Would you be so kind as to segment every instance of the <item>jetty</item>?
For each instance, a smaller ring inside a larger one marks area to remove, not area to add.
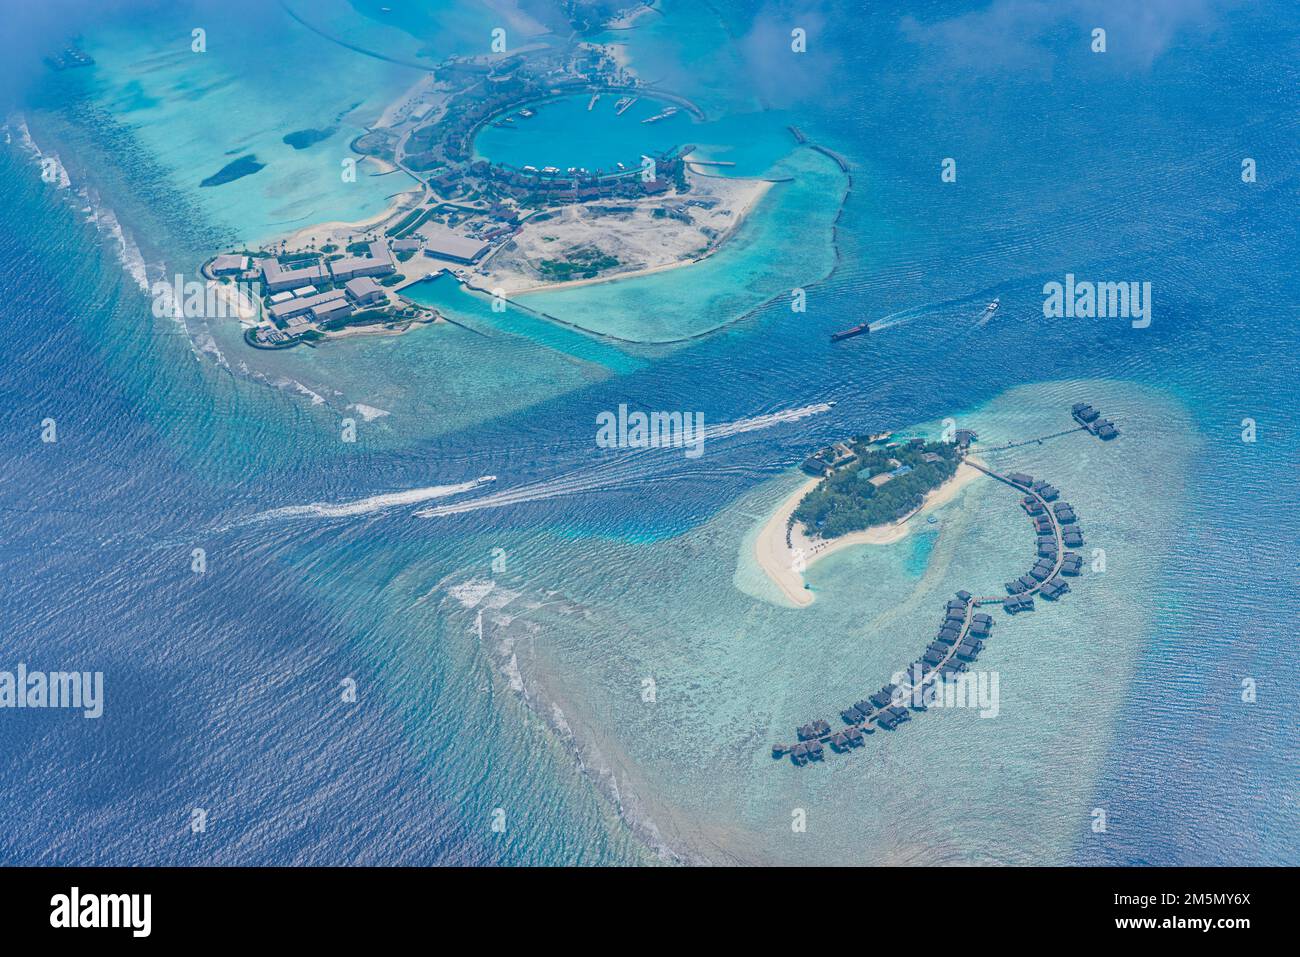
[[[972,459],[967,453],[975,434],[968,432],[962,450],[964,463],[1015,490],[1036,532],[1037,556],[1031,571],[1005,585],[1006,595],[976,596],[964,589],[946,604],[942,623],[922,654],[907,667],[903,682],[887,684],[838,712],[846,727],[836,730],[825,719],[816,719],[797,728],[795,742],[772,744],[772,759],[788,757],[797,767],[824,760],[826,747],[838,754],[864,747],[866,737],[881,729],[892,731],[911,719],[913,713],[924,712],[939,690],[939,683],[969,670],[993,632],[994,618],[979,608],[998,604],[1009,616],[1035,610],[1035,595],[1054,602],[1071,591],[1064,577],[1076,577],[1082,573],[1082,557],[1068,549],[1083,546],[1083,536],[1074,507],[1061,499],[1061,491],[1047,481],[1021,472],[1003,473]],[[1099,433],[1081,423],[1080,427],[994,447],[991,451],[1012,448],[1083,431]],[[1080,411],[1093,408],[1080,402],[1071,410],[1077,422]]]

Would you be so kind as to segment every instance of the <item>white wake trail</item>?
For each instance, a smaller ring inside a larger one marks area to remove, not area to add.
[[[332,518],[349,517],[367,514],[398,506],[416,504],[434,499],[447,497],[463,493],[495,481],[495,476],[488,476],[458,484],[426,487],[375,495],[349,502],[337,503],[317,503],[280,507],[255,515],[252,520],[266,521],[279,519],[305,517]]]
[[[626,450],[624,455],[593,467],[469,500],[439,505],[417,511],[415,515],[421,518],[433,518],[596,491],[607,491],[632,487],[651,481],[662,481],[681,476],[647,471],[638,456],[655,451],[674,454],[673,463],[681,451],[677,449],[638,448]],[[707,427],[704,431],[705,441],[732,436],[799,420],[829,411],[833,404],[824,402]],[[698,470],[688,468],[688,473],[693,474]]]

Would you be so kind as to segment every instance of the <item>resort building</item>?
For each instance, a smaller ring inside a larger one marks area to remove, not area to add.
[[[249,257],[240,255],[220,255],[214,258],[210,266],[210,272],[215,276],[238,274],[245,272],[249,267]]]
[[[316,261],[293,268],[285,269],[276,258],[266,258],[258,262],[268,292],[274,293],[324,281],[328,275],[324,266]]]
[[[270,306],[267,312],[271,319],[279,323],[285,323],[296,317],[304,316],[310,313],[314,315],[318,321],[323,321],[321,317],[334,318],[339,312],[339,305],[350,311],[351,307],[342,291],[335,290],[308,297],[296,298]]]
[[[345,285],[346,294],[360,306],[371,305],[386,299],[386,295],[382,287],[371,278],[367,276],[350,279]]]
[[[352,313],[353,309],[352,305],[341,294],[336,298],[328,298],[319,302],[312,307],[311,313],[316,323],[322,323],[334,319],[344,318]]]
[[[822,449],[805,459],[801,467],[804,471],[814,475],[828,475],[835,470],[849,464],[857,459],[857,455],[847,443],[839,442],[830,447]]]
[[[430,257],[465,264],[469,264],[478,260],[490,246],[487,242],[460,234],[439,225],[430,223],[421,228],[421,234],[426,238],[423,247],[424,254]]]
[[[387,246],[381,240],[368,244],[369,256],[346,256],[330,263],[330,271],[335,281],[341,282],[360,276],[370,276],[387,275],[396,271]]]

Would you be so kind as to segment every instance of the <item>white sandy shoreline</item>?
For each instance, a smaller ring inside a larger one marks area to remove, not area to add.
[[[804,607],[814,602],[814,595],[805,585],[803,571],[820,559],[849,547],[860,545],[887,545],[903,539],[916,524],[914,520],[949,502],[968,484],[984,474],[963,462],[952,477],[926,495],[920,508],[900,521],[850,533],[828,541],[807,536],[797,523],[790,531],[788,545],[786,533],[791,516],[804,497],[822,481],[812,477],[782,502],[765,523],[754,543],[754,557],[768,578],[797,606]]]

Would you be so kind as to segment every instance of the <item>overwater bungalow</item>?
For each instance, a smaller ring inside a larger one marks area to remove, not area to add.
[[[817,761],[823,760],[824,754],[824,750],[820,741],[810,741],[805,746],[806,752],[810,760]]]
[[[1023,585],[1019,579],[1015,581],[1007,582],[1004,586],[1009,595],[1014,596],[1018,595],[1024,592],[1027,586]]]
[[[1075,420],[1085,425],[1097,419],[1100,414],[1100,412],[1089,404],[1080,402],[1073,405],[1071,410],[1072,416]]]
[[[1050,557],[1055,555],[1057,550],[1055,540],[1051,541],[1039,541],[1037,555],[1044,557]]]
[[[922,658],[922,662],[931,666],[938,666],[947,656],[946,650],[942,651],[927,649]]]
[[[1040,534],[1053,534],[1055,526],[1051,519],[1045,516],[1040,516],[1034,520],[1035,531]]]
[[[842,753],[849,750],[848,740],[842,732],[831,735],[828,741],[833,750],[838,753]]]
[[[854,703],[853,708],[865,717],[871,714],[876,709],[870,702],[864,699]]]
[[[964,604],[968,604],[974,596],[969,591],[961,590],[956,593],[956,597]]]
[[[888,709],[888,713],[900,723],[910,720],[911,716],[907,709],[897,705]]]
[[[1061,570],[1062,575],[1077,576],[1081,573],[1082,563],[1082,559],[1077,554],[1071,553],[1066,553],[1062,560]]]
[[[861,747],[864,742],[862,729],[856,726],[846,729],[842,734],[851,747]]]
[[[793,763],[797,766],[804,766],[807,762],[807,747],[803,744],[799,744],[790,749],[790,756]]]
[[[1069,586],[1061,578],[1057,577],[1052,579],[1043,586],[1040,593],[1045,598],[1049,600],[1055,600],[1069,592]]]
[[[1063,530],[1062,537],[1064,545],[1069,548],[1074,548],[1082,546],[1084,542],[1081,530],[1076,526],[1072,526]]]
[[[974,662],[982,649],[982,645],[978,644],[963,644],[957,648],[956,656],[959,661],[970,662]]]
[[[1106,441],[1116,438],[1120,433],[1111,422],[1106,421],[1098,424],[1096,433],[1099,438]]]
[[[1012,472],[1005,477],[1010,481],[1025,488],[1032,487],[1034,481],[1031,475],[1020,472]]]
[[[964,614],[965,608],[967,603],[954,599],[948,601],[945,606],[948,611],[958,610]]]
[[[1027,574],[1018,579],[1018,583],[1022,586],[1020,590],[1023,592],[1036,587],[1039,583]]]
[[[866,716],[855,707],[849,707],[839,713],[846,724],[856,724],[863,720],[863,718]]]
[[[886,686],[879,691],[870,696],[869,699],[873,706],[877,708],[886,708],[892,700],[892,696],[897,687],[891,684]]]
[[[981,640],[986,639],[990,636],[992,628],[991,623],[982,623],[977,625],[973,625],[968,637]]]
[[[1050,502],[1058,498],[1060,494],[1059,490],[1045,481],[1039,479],[1032,487],[1033,491],[1046,501]]]
[[[1066,507],[1055,512],[1057,520],[1062,524],[1071,524],[1077,521],[1077,517],[1074,511],[1070,507]]]
[[[1038,499],[1031,496],[1025,496],[1021,501],[1021,506],[1032,518],[1043,514],[1045,510],[1043,505]]]
[[[1045,569],[1041,566],[1037,565],[1029,572],[1029,576],[1041,583],[1046,580],[1050,575],[1052,570],[1050,566]]]

